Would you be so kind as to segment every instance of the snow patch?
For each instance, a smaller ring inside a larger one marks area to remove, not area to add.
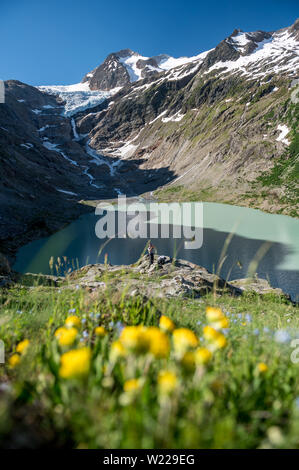
[[[94,149],[89,146],[90,141],[89,140],[86,144],[86,151],[92,158],[91,163],[93,163],[97,165],[97,166],[104,165],[108,166],[110,171],[110,176],[114,176],[116,171],[116,167],[121,163],[119,160],[117,160],[111,163],[102,155],[98,153],[98,151]]]
[[[30,149],[34,147],[34,145],[30,143],[26,143],[24,144],[20,144],[20,146],[26,148],[26,149]]]
[[[243,52],[245,47],[250,41],[247,37],[247,34],[243,32],[239,32],[237,35],[227,40],[227,43],[231,44],[237,51],[242,53]]]
[[[44,141],[43,144],[43,146],[47,148],[48,150],[55,151],[59,152],[59,150],[57,150],[58,144],[56,144],[46,141]]]
[[[165,70],[169,70],[177,67],[180,66],[188,64],[192,62],[196,62],[200,61],[202,62],[203,60],[210,51],[210,50],[201,53],[195,56],[190,57],[186,57],[174,58],[170,56],[169,56],[164,60],[162,60],[159,64],[160,69]]]
[[[166,123],[170,121],[177,122],[181,121],[185,115],[186,114],[181,114],[181,113],[179,110],[178,112],[173,115],[173,116],[162,118],[162,122]]]
[[[68,195],[77,196],[78,194],[73,192],[64,190],[57,188],[55,188],[57,191]]]
[[[130,79],[131,82],[134,82],[143,78],[142,75],[142,69],[138,68],[137,63],[140,60],[148,60],[148,57],[145,57],[140,55],[136,53],[133,54],[123,58],[121,56],[119,59],[120,63],[122,63],[126,68],[128,72]]]
[[[159,119],[164,115],[166,114],[167,110],[164,111],[154,119],[148,123],[149,125],[153,123]]]
[[[278,125],[277,130],[279,130],[281,132],[279,136],[276,139],[276,141],[284,143],[286,145],[290,145],[290,144],[289,140],[285,138],[286,136],[290,131],[286,125]]]
[[[77,142],[80,138],[77,132],[76,128],[76,124],[74,118],[71,119],[71,124],[73,132],[75,142],[76,140]]]

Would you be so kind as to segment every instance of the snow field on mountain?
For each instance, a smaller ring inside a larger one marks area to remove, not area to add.
[[[272,38],[260,42],[256,50],[252,53],[248,55],[239,57],[239,59],[232,61],[220,61],[213,65],[206,73],[212,72],[212,70],[224,68],[225,70],[220,72],[222,73],[233,72],[231,71],[239,72],[250,77],[259,77],[264,76],[272,72],[276,73],[285,72],[296,74],[296,67],[298,70],[298,64],[299,48],[298,41],[286,31],[281,33],[275,33]],[[266,71],[262,70],[265,64],[267,67]]]

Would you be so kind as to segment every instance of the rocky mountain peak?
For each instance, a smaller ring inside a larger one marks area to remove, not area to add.
[[[123,49],[119,51],[114,53],[118,58],[126,58],[135,55],[139,55],[139,54],[135,52],[128,48],[127,49]]]

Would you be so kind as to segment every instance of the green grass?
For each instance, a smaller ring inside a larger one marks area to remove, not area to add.
[[[290,359],[291,350],[289,342],[285,344],[275,341],[277,330],[299,332],[298,308],[282,298],[271,295],[261,297],[250,293],[236,299],[227,295],[214,298],[212,294],[198,300],[127,297],[124,291],[112,296],[107,278],[107,287],[104,293],[90,293],[82,289],[57,288],[41,286],[33,288],[16,288],[0,293],[0,338],[5,341],[7,359],[15,352],[17,343],[26,338],[31,340],[29,349],[15,368],[0,366],[0,382],[7,383],[11,387],[9,392],[0,391],[0,446],[116,448],[221,448],[298,447],[299,411],[296,400],[299,395],[298,364],[293,364]],[[215,352],[211,361],[207,367],[187,368],[172,351],[169,358],[153,360],[150,356],[135,353],[124,359],[111,363],[110,344],[119,337],[117,322],[127,325],[157,325],[160,314],[168,315],[179,327],[191,328],[204,346],[203,326],[207,324],[205,309],[207,305],[218,305],[230,320],[226,347]],[[55,329],[61,327],[72,309],[85,323],[79,330],[79,338],[85,330],[88,334],[82,343],[74,344],[69,348],[79,348],[82,344],[92,349],[91,369],[88,376],[78,380],[66,380],[59,376],[60,356],[66,351],[58,345],[54,335]],[[172,394],[162,397],[157,390],[157,377],[161,369],[172,370],[178,376],[178,385]],[[132,394],[123,391],[125,381],[132,378],[142,378],[142,387]],[[94,339],[93,332],[96,325],[103,325],[109,334],[103,339]],[[269,368],[265,373],[258,373],[258,365],[263,361]]]
[[[191,201],[208,200],[214,191],[208,189],[204,189],[197,191],[193,191],[188,189],[182,185],[175,186],[167,186],[154,192],[155,197],[159,198],[159,202],[180,202]]]

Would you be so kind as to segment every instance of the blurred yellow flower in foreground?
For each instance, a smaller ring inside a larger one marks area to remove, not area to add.
[[[60,327],[55,331],[54,335],[57,339],[59,338],[61,334],[67,330],[65,327]]]
[[[174,322],[168,317],[164,315],[163,314],[160,318],[159,325],[162,330],[171,332],[172,331],[174,330],[175,326]]]
[[[198,364],[204,364],[208,363],[211,359],[212,358],[212,354],[210,350],[206,348],[202,347],[196,350],[194,354],[195,354],[195,362]]]
[[[203,334],[205,339],[209,341],[212,341],[216,339],[219,334],[219,332],[215,329],[212,327],[208,325],[203,328]]]
[[[68,327],[75,327],[79,328],[81,325],[81,321],[79,317],[75,315],[73,315],[66,318],[65,325]]]
[[[78,349],[69,351],[65,353],[61,356],[61,366],[59,372],[59,374],[62,378],[69,379],[82,377],[88,374],[90,367],[91,352],[89,348],[85,347]]]
[[[216,339],[215,339],[213,343],[215,347],[215,348],[220,349],[224,348],[227,345],[227,341],[224,335],[220,333],[219,334]]]
[[[161,370],[158,376],[158,384],[159,392],[164,395],[168,394],[174,391],[178,384],[178,380],[176,374],[170,371],[165,370]]]
[[[181,364],[185,370],[189,372],[193,372],[195,367],[195,356],[193,351],[189,351],[185,352],[181,359]]]
[[[21,354],[25,353],[30,343],[31,342],[27,339],[26,339],[22,341],[17,345],[16,350],[17,352]]]
[[[224,319],[224,315],[221,309],[217,307],[212,307],[208,306],[207,308],[206,306],[206,316],[209,322],[213,322],[221,320],[223,317]]]
[[[77,336],[78,332],[76,328],[72,327],[70,328],[65,328],[57,335],[58,341],[61,346],[69,346],[73,344]]]
[[[141,387],[142,385],[142,381],[139,377],[139,379],[131,379],[127,380],[124,384],[124,390],[126,393],[130,393],[138,391]]]
[[[122,357],[125,357],[127,353],[127,351],[119,340],[116,341],[115,341],[111,344],[110,355],[110,359],[113,361],[115,361]]]
[[[260,373],[264,373],[267,372],[268,368],[268,366],[264,363],[262,362],[258,364],[258,369]]]
[[[156,358],[164,358],[168,356],[170,351],[170,342],[168,336],[162,331],[156,327],[150,327],[146,329],[145,334],[148,342],[149,352]]]
[[[107,333],[106,329],[102,326],[97,326],[99,327],[96,327],[94,331],[96,336],[101,337],[103,337],[107,335]]]
[[[205,339],[211,343],[213,349],[220,349],[226,346],[227,342],[225,336],[214,328],[208,325],[204,327],[203,332]]]
[[[198,344],[199,343],[198,339],[194,333],[194,332],[186,328],[180,328],[173,331],[173,339],[174,349],[179,353],[183,353],[187,351],[187,350],[191,348],[195,348]]]
[[[119,340],[121,344],[126,351],[130,351],[136,353],[150,353],[157,358],[167,357],[169,353],[170,349],[170,345],[169,340],[167,335],[157,327],[131,326],[124,328],[121,334]]]
[[[214,328],[218,330],[221,329],[224,329],[229,327],[229,322],[227,318],[225,317],[215,322],[212,322],[213,329]]]
[[[125,348],[132,351],[141,353],[147,351],[148,347],[148,340],[145,334],[146,328],[142,326],[128,326],[123,329],[120,336],[120,341]]]
[[[19,354],[14,354],[9,358],[9,362],[8,360],[10,367],[12,367],[13,368],[19,364],[21,360],[21,358]]]

